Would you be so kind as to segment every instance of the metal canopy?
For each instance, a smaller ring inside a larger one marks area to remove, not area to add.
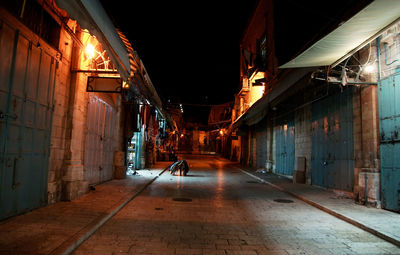
[[[103,48],[108,52],[112,62],[116,67],[124,81],[128,80],[130,72],[130,64],[127,49],[119,36],[115,27],[98,0],[55,0],[58,7],[67,11],[68,15],[73,19],[78,21],[79,25],[83,28],[89,30],[90,33],[96,36],[97,40],[101,42]]]
[[[243,114],[233,123],[233,128],[236,128],[245,125],[251,126],[257,123],[263,119],[267,115],[270,103],[276,100],[286,92],[306,75],[310,73],[316,69],[315,67],[308,67],[306,68],[300,68],[296,69],[286,70],[283,75],[274,85],[272,91],[265,95],[257,101]]]
[[[399,19],[400,15],[400,0],[375,0],[346,22],[310,47],[292,60],[278,68],[290,68],[332,65],[338,63],[374,39],[387,28]]]

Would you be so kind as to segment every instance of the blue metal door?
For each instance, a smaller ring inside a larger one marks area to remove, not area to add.
[[[244,165],[246,165],[248,164],[249,148],[249,137],[246,133],[245,135],[241,136],[241,152],[240,163]]]
[[[400,211],[400,129],[400,72],[379,81],[378,86],[379,115],[380,117],[380,145],[381,167],[381,181],[382,207],[391,210]]]
[[[275,138],[276,146],[275,144],[276,168],[276,173],[287,175],[293,175],[294,165],[295,143],[295,130],[294,119],[293,114],[289,114],[276,120],[275,133]]]
[[[332,95],[325,99],[316,102],[312,104],[312,155],[311,159],[312,173],[312,184],[319,186],[336,189],[349,191],[353,191],[354,171],[353,134],[353,106],[352,102],[353,88],[346,88],[343,92]]]
[[[266,120],[262,120],[261,122],[257,124],[256,129],[256,167],[259,168],[265,168],[266,161],[267,157],[267,122]]]
[[[2,23],[0,29],[0,140],[0,219],[5,218],[45,205],[47,200],[47,184],[51,123],[56,64],[54,58],[41,49],[36,47],[33,43],[18,31],[14,29],[6,23]]]

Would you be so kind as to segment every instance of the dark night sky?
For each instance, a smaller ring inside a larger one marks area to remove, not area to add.
[[[161,98],[165,103],[169,98],[172,103],[183,103],[186,116],[199,117],[206,123],[208,114],[208,107],[194,107],[186,104],[219,104],[235,100],[233,95],[239,91],[239,60],[240,54],[239,45],[241,37],[257,0],[241,0],[235,1],[225,0],[179,1],[144,1],[100,0],[116,25],[129,39],[143,61],[151,79]],[[279,64],[287,61],[301,50],[301,46],[310,41],[317,33],[326,32],[326,24],[337,24],[341,21],[335,17],[344,12],[357,2],[363,5],[371,0],[343,0],[327,1],[322,4],[320,0],[275,0],[275,19],[276,47]]]
[[[101,0],[103,6],[117,25],[126,35],[141,58],[158,93],[165,102],[170,99],[172,103],[183,103],[185,112],[191,115],[202,116],[205,121],[208,115],[208,107],[195,107],[184,104],[218,104],[234,100],[234,94],[238,92],[239,84],[239,43],[243,31],[256,0],[244,0],[234,1],[224,0],[182,1],[128,1],[116,0]]]

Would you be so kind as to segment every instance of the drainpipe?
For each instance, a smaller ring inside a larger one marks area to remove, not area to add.
[[[377,59],[378,75],[378,82],[380,81],[381,77],[381,70],[380,55],[380,37],[377,37],[376,40],[377,55]]]
[[[380,53],[380,37],[379,35],[376,39],[377,56],[378,75],[378,80],[377,80],[379,84],[381,77],[381,70]],[[382,202],[382,195],[380,191],[380,199]],[[365,185],[366,186],[367,186],[366,182]],[[364,181],[367,182],[367,180]],[[378,92],[379,94],[379,89]],[[381,183],[380,184],[381,186]]]

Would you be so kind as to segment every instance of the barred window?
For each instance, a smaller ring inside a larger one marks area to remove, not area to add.
[[[1,1],[1,5],[7,9],[11,13],[16,17],[25,25],[50,45],[56,49],[58,49],[59,45],[60,31],[61,27],[53,18],[37,1],[33,0],[15,0],[11,1]]]

